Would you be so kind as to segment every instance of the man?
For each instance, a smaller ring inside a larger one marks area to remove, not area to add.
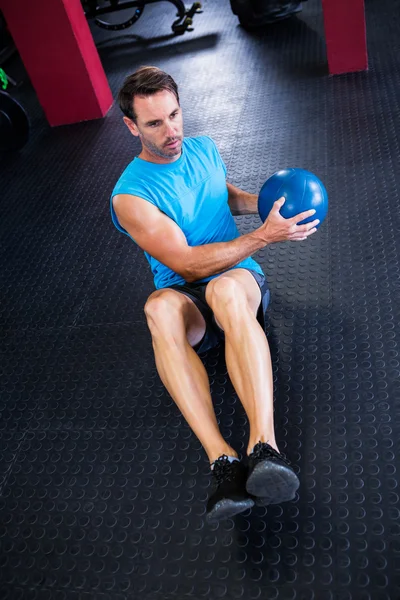
[[[285,219],[278,213],[285,199],[278,199],[264,224],[253,232],[240,237],[232,215],[257,213],[257,196],[243,191],[226,182],[226,169],[214,142],[209,137],[185,138],[177,85],[169,75],[154,67],[143,67],[126,79],[118,95],[124,121],[131,133],[141,141],[142,151],[123,172],[111,195],[111,215],[116,228],[129,236],[143,249],[152,269],[156,290],[147,300],[145,312],[152,339],[157,369],[163,383],[207,453],[216,487],[206,506],[209,520],[218,520],[232,516],[253,506],[255,501],[262,504],[279,503],[293,498],[300,483],[287,459],[280,454],[276,445],[273,421],[273,381],[269,348],[263,327],[264,312],[268,301],[268,292],[261,267],[250,256],[270,243],[288,240],[302,241],[315,232],[316,220],[306,225],[296,225],[316,211],[308,211],[292,219]],[[240,461],[236,452],[221,436],[213,407],[207,374],[198,354],[211,348],[224,338],[227,369],[234,387],[246,411],[250,426],[247,465]]]

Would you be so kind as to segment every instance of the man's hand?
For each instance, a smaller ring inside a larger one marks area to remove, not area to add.
[[[312,209],[301,213],[291,218],[284,218],[279,212],[286,199],[282,197],[274,203],[273,207],[264,223],[260,228],[256,230],[266,244],[285,241],[300,241],[304,240],[317,231],[316,226],[320,223],[318,219],[306,224],[297,225],[302,221],[314,215],[316,211]]]

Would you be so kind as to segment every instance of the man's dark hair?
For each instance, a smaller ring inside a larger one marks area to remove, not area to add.
[[[153,95],[163,90],[167,90],[174,94],[179,104],[178,86],[171,76],[156,67],[150,66],[143,66],[125,79],[123,85],[119,91],[117,100],[124,115],[136,123],[137,119],[133,106],[135,96],[140,96],[144,97]]]

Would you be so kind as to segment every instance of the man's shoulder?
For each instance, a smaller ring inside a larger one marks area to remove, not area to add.
[[[134,159],[128,164],[120,175],[115,184],[112,192],[112,196],[120,194],[127,194],[142,197],[148,200],[154,177],[150,172],[150,175],[140,162]]]
[[[123,179],[133,173],[137,171],[138,163],[135,156],[135,158],[130,161],[123,169],[121,173],[120,172],[119,180]]]
[[[214,144],[215,143],[210,135],[204,134],[204,135],[185,137],[184,139],[189,142],[192,143],[210,143]]]
[[[188,150],[199,151],[203,151],[204,153],[215,152],[216,148],[216,145],[214,141],[210,136],[206,135],[191,137],[187,137],[184,139],[185,145]]]

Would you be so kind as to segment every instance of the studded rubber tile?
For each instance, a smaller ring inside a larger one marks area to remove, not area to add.
[[[13,92],[27,108],[31,122],[31,142],[17,155],[1,156],[0,283],[0,599],[5,600],[396,600],[400,598],[400,509],[398,479],[400,388],[399,349],[400,329],[399,152],[400,17],[388,0],[366,6],[370,67],[369,72],[328,78],[320,2],[308,0],[298,17],[254,33],[241,29],[227,2],[208,2],[194,21],[195,30],[175,38],[169,32],[176,11],[169,2],[147,6],[138,23],[121,33],[105,32],[90,24],[114,95],[126,75],[142,64],[155,64],[170,72],[179,83],[187,135],[211,134],[218,144],[232,183],[256,193],[268,175],[282,167],[303,167],[315,172],[326,184],[330,202],[328,218],[315,236],[300,244],[275,244],[256,253],[272,289],[267,328],[273,361],[276,429],[279,446],[290,458],[302,483],[294,501],[279,506],[259,507],[218,525],[207,525],[204,512],[211,483],[205,454],[157,377],[143,307],[154,286],[142,251],[112,227],[107,203],[114,183],[139,148],[114,105],[104,120],[50,129],[17,56],[7,68],[23,84]],[[241,453],[246,452],[248,421],[228,378],[222,347],[201,356],[209,375],[216,413],[223,435]],[[236,219],[243,234],[260,224],[255,215]]]

